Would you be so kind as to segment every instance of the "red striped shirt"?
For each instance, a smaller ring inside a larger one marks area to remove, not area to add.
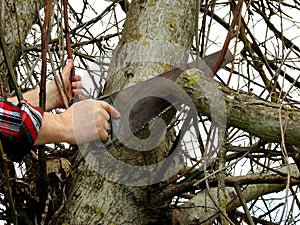
[[[16,106],[0,97],[0,133],[1,141],[5,151],[9,158],[15,161],[21,161],[26,154],[30,151],[37,137],[42,121],[43,111],[40,107],[35,107],[23,100]]]

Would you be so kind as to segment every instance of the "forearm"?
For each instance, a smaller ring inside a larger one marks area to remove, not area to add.
[[[39,106],[39,89],[38,87],[33,90],[27,92],[23,94],[23,98],[28,101],[31,105],[35,106]],[[19,104],[18,103],[18,101],[17,97],[10,97],[12,98],[8,98],[8,102],[9,101],[15,105]]]
[[[120,116],[119,112],[107,103],[102,101],[90,100],[82,101],[74,104],[64,112],[60,114],[54,114],[45,112],[43,118],[42,124],[40,128],[39,133],[35,142],[35,145],[40,145],[50,143],[54,143],[67,142],[71,144],[81,144],[98,139],[102,140],[106,140],[108,136],[107,129],[109,129],[109,125],[108,120],[110,119],[110,115],[115,118],[118,118]]]
[[[54,81],[52,81],[47,85],[46,92],[46,106],[45,111],[49,111],[56,107],[55,103],[56,99],[57,89],[55,84]],[[23,98],[31,104],[31,105],[39,107],[39,99],[40,89],[41,88],[37,87],[36,88],[23,94]],[[17,97],[12,97],[7,99],[9,101],[16,105],[18,104],[18,100]]]
[[[81,78],[79,75],[75,75],[71,84],[70,82],[70,73],[73,66],[73,61],[69,60],[67,65],[63,69],[61,75],[62,80],[58,83],[59,89],[57,86],[55,80],[48,82],[46,88],[46,104],[45,111],[49,111],[56,108],[63,107],[68,107],[68,103],[74,95],[80,96],[82,93],[82,89]],[[24,99],[30,103],[35,106],[39,106],[39,97],[40,91],[39,87],[32,90],[23,94]],[[7,99],[11,102],[16,105],[18,101],[16,97]],[[63,94],[58,90],[62,90]]]
[[[43,118],[42,125],[41,127],[34,145],[41,145],[51,143],[70,142],[70,138],[69,137],[73,132],[71,127],[65,123],[64,119],[63,119],[61,114],[54,114],[46,112],[45,111]]]

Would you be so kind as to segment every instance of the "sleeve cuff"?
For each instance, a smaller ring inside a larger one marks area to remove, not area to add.
[[[32,148],[37,137],[39,131],[42,124],[42,119],[44,112],[41,108],[33,106],[25,101],[23,100],[16,106],[4,100],[0,101],[1,105],[1,115],[0,122],[1,130],[0,134],[3,147],[7,155],[11,160],[19,162],[23,159],[25,155],[29,153]]]

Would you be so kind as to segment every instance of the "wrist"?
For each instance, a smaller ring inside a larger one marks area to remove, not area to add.
[[[60,131],[62,135],[62,139],[61,142],[67,142],[71,144],[75,144],[75,140],[74,136],[73,125],[72,121],[73,121],[72,115],[68,110],[60,114],[58,114],[58,122],[60,127]]]
[[[35,145],[41,145],[51,143],[59,143],[63,141],[64,141],[65,137],[64,125],[62,124],[62,120],[60,114],[54,114],[46,112],[45,112],[43,116],[42,124],[35,142]]]
[[[46,88],[46,94],[47,98],[46,99],[46,111],[49,111],[57,107],[56,103],[57,99],[56,101],[57,96],[56,96],[58,91],[57,88],[56,84],[54,80],[53,80],[49,82]]]

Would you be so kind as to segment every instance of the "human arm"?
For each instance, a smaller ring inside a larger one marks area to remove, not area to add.
[[[71,144],[81,144],[98,139],[105,141],[108,137],[107,130],[109,127],[109,122],[110,116],[116,118],[120,116],[117,110],[107,103],[103,101],[99,101],[89,99],[74,104],[64,112],[60,114],[53,114],[45,112],[43,118],[42,126],[41,127],[34,145],[38,145],[50,143],[54,143],[67,142]]]
[[[21,101],[17,106],[7,101],[0,97],[0,136],[2,145],[8,157],[14,161],[21,161],[25,155],[29,152],[33,145],[37,137],[42,121],[42,117],[44,112],[40,108],[32,106],[25,101]]]
[[[26,154],[30,151],[33,145],[40,145],[50,143],[54,143],[67,142],[71,144],[80,144],[99,139],[103,141],[108,138],[107,130],[109,127],[108,120],[112,117],[119,117],[119,113],[110,105],[103,101],[89,100],[85,100],[74,104],[64,112],[60,114],[55,114],[44,112],[39,108],[35,107],[24,101],[22,101],[16,106],[5,100],[0,97],[0,135],[2,144],[8,157],[14,161],[21,161]]]
[[[73,60],[68,60],[68,62],[62,71],[61,76],[63,80],[64,91],[65,91],[68,101],[70,101],[71,100],[73,96],[77,95],[78,96],[82,99],[82,89],[81,78],[79,75],[75,75],[73,79],[72,83],[70,83],[70,72],[74,65],[73,64]],[[46,89],[46,107],[45,111],[49,111],[53,109],[61,107],[62,108],[64,108],[63,100],[56,83],[54,79],[47,84]],[[27,101],[32,105],[35,106],[39,106],[39,95],[40,89],[41,88],[37,87],[36,88],[23,94],[23,98]],[[18,104],[18,99],[15,97],[11,97],[13,98],[8,98],[8,102],[9,101],[16,105]]]
[[[74,104],[64,112],[60,114],[54,114],[43,111],[37,107],[39,96],[39,89],[35,89],[24,94],[24,99],[28,99],[19,103],[16,98],[12,98],[7,101],[1,98],[0,103],[4,104],[0,108],[0,136],[6,153],[14,161],[21,161],[25,155],[29,152],[33,145],[39,145],[51,143],[67,142],[71,144],[82,144],[96,139],[105,140],[108,136],[106,131],[109,127],[108,122],[110,116],[115,117],[119,116],[118,112],[111,106],[105,102],[93,100],[86,100]],[[74,94],[80,97],[82,93],[81,76],[75,76],[73,81],[70,85],[69,77],[71,68],[73,67],[73,62],[69,61],[62,71],[62,76],[69,101]],[[47,83],[47,106],[46,110],[50,110],[59,107],[63,107],[63,102],[59,92],[54,81]],[[3,125],[2,121],[4,117],[1,114],[1,109],[4,110],[4,105],[8,106],[7,115],[12,115],[12,112],[18,118],[16,123],[10,118],[6,118],[9,128],[12,123],[16,130],[13,134],[6,134],[7,131]],[[33,129],[22,132],[20,131],[27,128],[24,124],[24,118],[28,118],[30,125]],[[29,108],[36,113],[30,116],[26,115],[24,108]],[[40,119],[37,120],[33,119],[36,117]]]

